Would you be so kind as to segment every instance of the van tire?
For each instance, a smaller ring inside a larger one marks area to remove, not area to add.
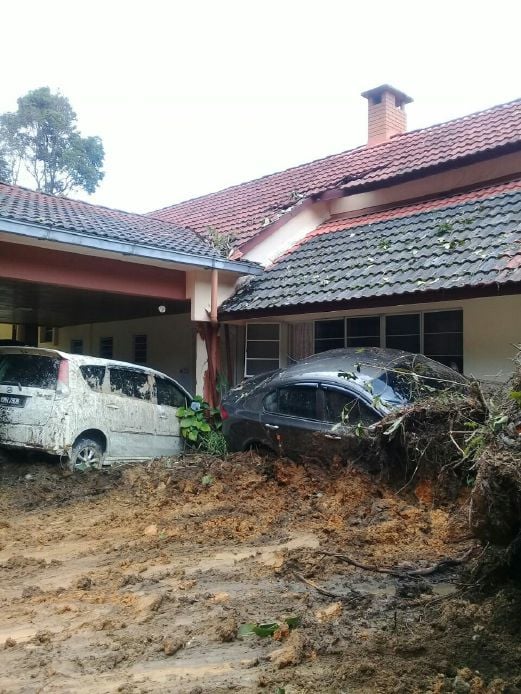
[[[73,446],[68,461],[68,467],[71,472],[82,471],[86,471],[90,469],[98,469],[102,468],[104,451],[99,442],[87,437],[80,437]]]

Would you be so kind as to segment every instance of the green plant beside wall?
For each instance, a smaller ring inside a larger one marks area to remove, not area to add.
[[[200,396],[196,396],[189,407],[180,407],[177,411],[177,416],[180,420],[180,428],[182,437],[191,448],[205,451],[217,455],[224,455],[227,451],[226,442],[222,433],[222,424],[220,410],[212,407]]]

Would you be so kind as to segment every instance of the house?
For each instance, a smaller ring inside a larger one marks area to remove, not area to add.
[[[36,344],[143,363],[170,374],[189,389],[215,397],[218,371],[230,383],[323,350],[343,346],[379,345],[422,352],[471,375],[500,381],[509,375],[516,346],[521,340],[521,99],[413,132],[406,129],[407,95],[386,84],[362,94],[368,101],[368,140],[363,146],[143,215],[131,214],[64,198],[55,198],[14,186],[0,185],[0,323],[17,325],[17,338]],[[224,257],[218,246],[232,248]]]
[[[261,271],[257,264],[225,258],[196,232],[162,221],[65,198],[56,197],[0,183],[0,323],[4,323],[4,332],[11,338],[10,324],[16,326],[16,338],[31,344],[149,364],[172,375],[191,391],[214,392],[217,352],[217,305],[232,293],[238,277]]]
[[[368,101],[368,142],[364,146],[151,213],[154,218],[185,225],[201,233],[210,228],[233,238],[233,257],[258,262],[265,267],[263,274],[248,279],[220,306],[219,319],[234,336],[235,379],[272,369],[321,350],[345,346],[388,346],[426,354],[472,376],[503,381],[511,371],[515,345],[521,343],[521,99],[417,131],[406,132],[406,105],[412,99],[387,84],[362,94]]]

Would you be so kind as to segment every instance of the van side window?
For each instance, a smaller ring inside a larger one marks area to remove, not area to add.
[[[186,396],[175,384],[167,379],[157,376],[155,376],[157,392],[157,401],[158,405],[163,405],[175,407],[181,407],[186,406]]]
[[[145,372],[117,367],[110,368],[110,388],[112,393],[123,395],[144,400],[151,400],[149,380],[148,382],[148,374]]]
[[[96,365],[83,365],[79,367],[84,379],[91,389],[97,392],[101,392],[106,370],[104,366]]]

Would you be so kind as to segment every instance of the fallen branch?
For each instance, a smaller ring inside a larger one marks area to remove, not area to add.
[[[352,594],[349,596],[337,594],[322,588],[312,581],[304,577],[303,574],[293,569],[293,574],[298,580],[307,585],[311,587],[320,594],[337,600],[348,601],[348,602],[359,599],[365,597],[360,593],[354,589],[350,589]]]
[[[368,571],[390,575],[397,577],[415,577],[431,575],[438,571],[440,571],[465,563],[470,557],[474,551],[474,547],[471,547],[461,558],[445,558],[431,566],[407,570],[396,567],[380,567],[359,562],[346,555],[332,552],[322,551],[321,555],[333,557],[357,568]]]

